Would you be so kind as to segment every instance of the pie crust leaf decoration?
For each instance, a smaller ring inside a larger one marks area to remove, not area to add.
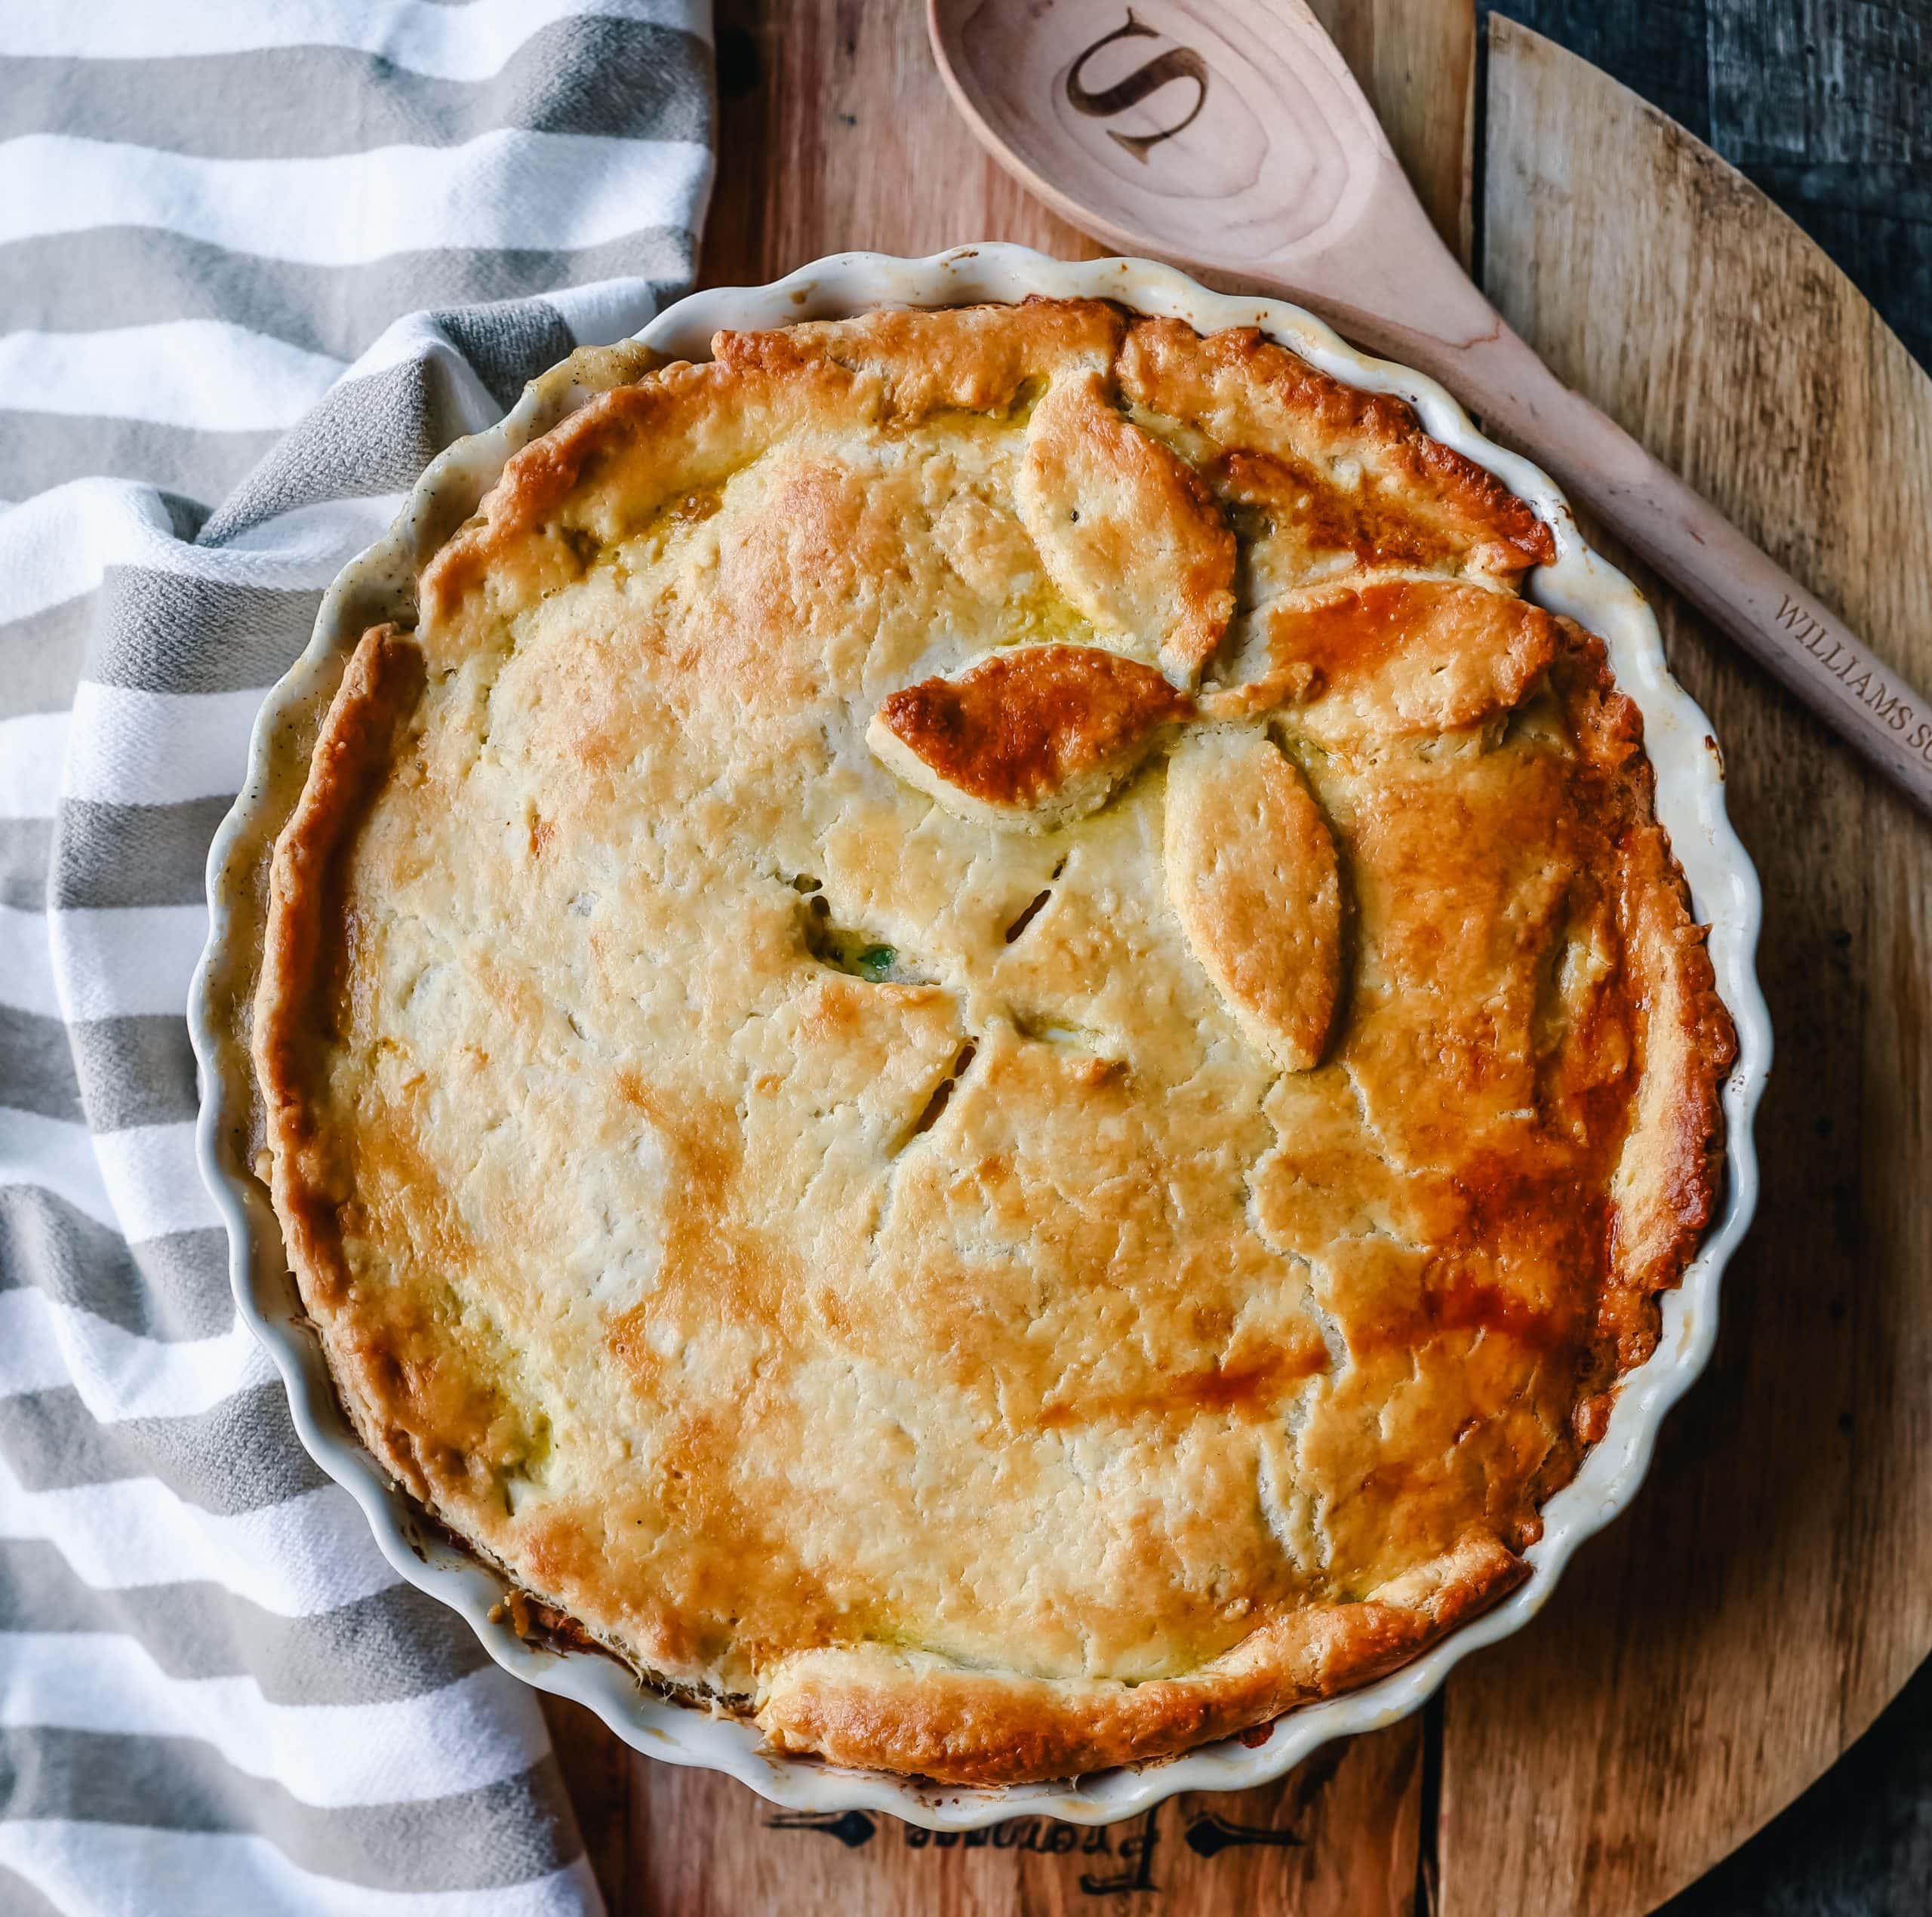
[[[1228,718],[1254,714],[1287,703],[1298,706],[1295,726],[1324,745],[1343,746],[1366,738],[1397,739],[1462,730],[1516,707],[1555,658],[1559,639],[1555,619],[1538,606],[1484,586],[1437,579],[1384,579],[1284,595],[1264,615],[1266,666],[1260,675],[1203,702],[1208,710]]]
[[[955,675],[931,678],[891,694],[874,715],[866,736],[876,755],[900,777],[958,817],[1035,832],[1052,829],[1097,810],[1143,758],[1162,728],[1191,716],[1194,702],[1150,667],[1103,648],[1055,645],[1006,648],[984,656]]]
[[[1409,562],[1514,580],[1527,568],[1555,558],[1553,537],[1528,504],[1466,457],[1425,434],[1403,402],[1341,385],[1252,328],[1235,328],[1203,337],[1178,321],[1143,318],[1130,326],[1113,371],[1123,395],[1136,408],[1189,423],[1226,451],[1210,467],[1223,495],[1262,512],[1269,524],[1249,562],[1264,575],[1284,563],[1304,578],[1336,569]]]
[[[1175,683],[1192,687],[1223,638],[1233,610],[1236,540],[1211,493],[1194,469],[1110,404],[1103,378],[1089,372],[1057,381],[1035,407],[1015,486],[1016,505],[1056,586],[1103,633],[1121,633],[1154,654]]]
[[[1284,1071],[1306,1072],[1320,1063],[1332,1027],[1341,984],[1340,894],[1336,853],[1331,832],[1299,771],[1262,729],[1205,725],[1186,735],[1169,761],[1164,847],[1168,894],[1192,949],[1248,1040]]]

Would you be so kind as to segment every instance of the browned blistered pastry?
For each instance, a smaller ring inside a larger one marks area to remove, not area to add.
[[[1386,400],[1343,387],[1252,331],[1209,337],[1092,302],[1038,302],[720,335],[709,365],[648,363],[526,448],[423,574],[417,626],[371,630],[350,662],[277,855],[254,1044],[284,1235],[349,1417],[389,1471],[534,1602],[659,1684],[755,1722],[776,1747],[971,1783],[1038,1779],[1179,1752],[1389,1670],[1514,1585],[1546,1499],[1572,1475],[1712,1214],[1730,1028],[1653,801],[1638,721],[1594,638],[1518,596],[1551,535],[1526,506]]]

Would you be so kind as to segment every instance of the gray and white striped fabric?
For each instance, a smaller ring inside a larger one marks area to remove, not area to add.
[[[205,928],[202,864],[241,774],[255,708],[306,642],[325,585],[386,525],[429,456],[499,416],[527,377],[580,343],[621,337],[688,283],[712,167],[709,0],[8,0],[0,5],[0,1911],[136,1913],[580,1913],[598,1904],[539,1712],[454,1618],[395,1579],[350,1501],[300,1451],[271,1367],[234,1316],[223,1236],[193,1160],[195,1091],[183,1008]]]

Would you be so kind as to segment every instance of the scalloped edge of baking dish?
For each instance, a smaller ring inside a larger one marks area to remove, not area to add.
[[[590,396],[549,377],[534,382],[503,421],[451,446],[427,468],[389,534],[346,567],[325,596],[310,644],[266,700],[254,727],[245,786],[214,840],[207,866],[211,935],[192,989],[188,1017],[203,1087],[198,1159],[228,1228],[237,1308],[280,1370],[300,1440],[323,1470],[355,1497],[385,1556],[404,1579],[462,1614],[495,1662],[530,1684],[583,1704],[634,1749],[661,1760],[728,1773],[771,1802],[798,1811],[878,1811],[933,1829],[962,1830],[1028,1814],[1095,1825],[1133,1816],[1181,1791],[1236,1789],[1274,1780],[1330,1740],[1386,1726],[1420,1707],[1463,1657],[1521,1629],[1547,1602],[1571,1555],[1629,1503],[1646,1474],[1663,1417],[1702,1371],[1715,1342],[1720,1276],[1752,1220],[1759,1182],[1751,1127],[1770,1063],[1771,1031],[1754,968],[1762,906],[1757,875],[1727,818],[1722,759],[1706,716],[1669,673],[1655,618],[1641,592],[1586,546],[1558,488],[1534,463],[1486,439],[1444,388],[1414,371],[1358,352],[1311,314],[1284,302],[1213,292],[1170,266],[1131,258],[1069,263],[1009,244],[983,243],[915,260],[860,252],[829,256],[761,288],[707,288],[672,305],[635,337],[669,357],[703,360],[717,329],[755,330],[890,306],[942,307],[1027,297],[1103,297],[1207,331],[1254,325],[1347,384],[1407,400],[1430,434],[1498,475],[1552,528],[1558,556],[1529,576],[1527,596],[1602,636],[1617,683],[1640,707],[1656,779],[1656,804],[1709,934],[1717,987],[1737,1026],[1739,1054],[1721,1091],[1727,1139],[1722,1209],[1676,1289],[1664,1296],[1658,1349],[1624,1380],[1607,1430],[1572,1481],[1544,1506],[1545,1535],[1524,1553],[1532,1574],[1510,1597],[1378,1682],[1288,1713],[1259,1745],[1229,1739],[1175,1759],[1048,1783],[974,1790],[838,1766],[766,1749],[755,1728],[657,1693],[611,1657],[534,1646],[518,1637],[503,1610],[506,1580],[445,1537],[353,1438],[303,1311],[266,1191],[253,1171],[253,1086],[245,1029],[267,852],[298,791],[315,727],[365,626],[399,613],[413,622],[415,577],[448,534],[472,512],[509,455]]]

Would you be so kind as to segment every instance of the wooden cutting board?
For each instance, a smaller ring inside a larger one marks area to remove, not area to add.
[[[1657,597],[1675,670],[1711,713],[1727,755],[1732,809],[1766,882],[1764,974],[1780,1053],[1758,1129],[1766,1189],[1758,1229],[1731,1269],[1714,1370],[1670,1424],[1637,1509],[1584,1552],[1536,1626],[1464,1666],[1425,1716],[1321,1753],[1277,1786],[1236,1796],[1185,1796],[1128,1825],[1092,1834],[1033,1819],[949,1840],[871,1816],[789,1818],[730,1781],[635,1758],[576,1706],[546,1705],[594,1866],[616,1917],[873,1917],[1084,1911],[1197,1917],[1638,1917],[1688,1882],[1773,1815],[1861,1731],[1932,1643],[1932,829],[1660,590]],[[1484,223],[1491,295],[1561,372],[1690,477],[1919,683],[1932,678],[1932,385],[1824,257],[1735,174],[1595,70],[1500,19],[1491,24]],[[1011,238],[1069,257],[1098,252],[997,171],[957,122],[931,66],[912,0],[720,0],[721,171],[703,263],[706,283],[755,283],[848,247],[919,254],[971,238]],[[1475,21],[1469,0],[1317,0],[1447,237],[1463,241]]]

